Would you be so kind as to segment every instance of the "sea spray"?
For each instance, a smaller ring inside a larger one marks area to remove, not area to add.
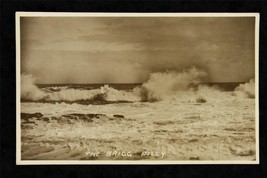
[[[195,91],[196,98],[197,96],[196,101],[199,103],[212,102],[216,102],[218,100],[223,100],[229,98],[226,96],[230,95],[226,92],[222,92],[222,90],[217,86],[208,86],[204,84],[200,84],[198,87],[196,93]]]
[[[64,89],[57,92],[50,93],[46,99],[48,101],[71,101],[86,100],[105,101],[116,101],[120,100],[133,101],[139,100],[139,98],[130,92],[119,90],[117,90],[107,85],[103,85],[105,86],[100,87],[100,89],[83,90],[79,89]]]
[[[45,97],[46,96],[45,92],[39,89],[34,83],[35,81],[33,76],[32,75],[22,74],[21,77],[21,98],[23,99],[37,101],[35,100],[39,100]]]
[[[102,96],[101,100],[105,99],[104,94],[105,93],[100,93],[102,92],[97,89],[91,90],[72,89],[71,89],[62,89],[62,90],[51,93],[48,94],[47,98],[44,99],[47,101],[71,101],[82,100],[86,100],[93,99],[94,97],[102,95]],[[100,98],[99,96],[98,98]]]
[[[207,85],[203,83],[203,79],[207,76],[206,72],[200,69],[193,67],[179,71],[168,71],[160,73],[151,73],[147,81],[140,86],[130,89],[125,90],[121,89],[115,89],[108,85],[100,85],[96,87],[93,87],[88,84],[90,87],[79,86],[74,88],[69,85],[55,86],[51,86],[45,87],[41,84],[39,89],[34,83],[34,78],[30,75],[22,74],[21,81],[21,95],[22,101],[48,102],[51,103],[63,102],[68,103],[76,103],[88,105],[89,104],[102,104],[136,102],[143,101],[154,102],[156,101],[182,103],[206,103],[215,102],[218,100],[225,100],[232,96],[241,97],[247,97],[254,98],[254,89],[255,85],[253,80],[246,84],[242,84],[236,88],[236,91],[228,92],[221,90],[217,87]]]
[[[237,88],[236,86],[235,92],[235,95],[242,95],[249,98],[255,98],[255,81],[254,79],[250,79],[250,81],[244,84],[240,84]]]
[[[139,97],[130,92],[115,89],[107,85],[105,85],[97,89],[76,89],[65,87],[56,87],[56,89],[51,90],[51,87],[40,89],[34,84],[34,78],[32,75],[22,74],[21,77],[21,99],[24,101],[28,101],[51,102],[64,102],[87,101],[93,101],[91,103],[102,101],[139,101],[140,99]]]
[[[182,91],[189,91],[192,87],[197,85],[198,83],[202,81],[200,80],[207,76],[206,72],[195,67],[191,67],[180,72],[174,71],[169,71],[161,73],[154,73],[150,74],[148,81],[141,86],[134,89],[134,93],[140,96],[143,102],[144,101],[157,101],[162,100],[166,97],[177,94],[177,92]]]

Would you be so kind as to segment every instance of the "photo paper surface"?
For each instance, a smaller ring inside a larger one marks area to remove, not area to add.
[[[255,164],[259,164],[258,121],[258,49],[259,15],[255,13],[100,13],[44,13],[16,12],[17,74],[17,164]]]

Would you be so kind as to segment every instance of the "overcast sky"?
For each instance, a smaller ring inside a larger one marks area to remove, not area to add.
[[[253,17],[178,17],[23,17],[21,20],[21,55],[22,73],[32,74],[37,79],[37,83],[136,83],[145,81],[148,77],[149,73],[170,70],[180,70],[183,68],[193,66],[199,67],[207,71],[209,75],[208,81],[215,82],[230,82],[247,81],[254,76],[255,55],[254,46],[255,22]]]

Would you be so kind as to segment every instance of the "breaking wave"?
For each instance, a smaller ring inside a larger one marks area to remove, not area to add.
[[[147,82],[142,85],[141,87],[135,88],[134,93],[135,93],[141,97],[142,101],[156,101],[163,100],[167,97],[177,94],[177,92],[192,90],[192,89],[196,88],[203,78],[207,76],[207,73],[204,71],[193,67],[180,72],[172,71],[160,73],[155,73],[151,74]]]
[[[133,93],[121,90],[117,90],[107,85],[100,87],[100,89],[85,90],[77,89],[64,89],[56,92],[50,93],[44,98],[45,100],[50,101],[70,101],[85,100],[89,100],[108,101],[135,101],[139,100],[139,98],[133,94]]]
[[[22,101],[28,101],[51,102],[66,102],[70,103],[73,102],[78,101],[85,104],[97,102],[102,103],[109,103],[103,101],[109,101],[113,102],[120,101],[138,101],[141,99],[135,95],[131,92],[121,90],[117,90],[107,85],[105,85],[97,89],[85,90],[87,89],[76,89],[65,87],[51,87],[45,88],[41,90],[34,84],[34,78],[30,75],[22,74],[21,79],[21,97]]]
[[[30,101],[39,102],[58,102],[86,104],[104,104],[124,102],[136,102],[140,101],[145,102],[167,101],[182,102],[202,103],[211,102],[216,102],[216,100],[225,100],[232,96],[237,97],[242,97],[255,98],[255,83],[253,79],[246,83],[240,85],[230,92],[226,92],[217,87],[208,86],[201,83],[207,76],[206,72],[195,67],[192,67],[179,72],[175,71],[170,71],[159,73],[152,73],[145,83],[130,90],[119,90],[106,85],[96,88],[88,88],[88,86],[84,88],[74,88],[67,86],[38,88],[34,83],[34,78],[30,75],[22,74],[21,81],[21,100],[24,102]]]
[[[244,84],[240,84],[237,88],[236,86],[235,92],[235,95],[248,97],[249,98],[255,98],[255,81],[256,80],[252,79],[250,81]]]
[[[45,92],[39,89],[34,83],[35,81],[33,76],[32,75],[22,74],[21,77],[21,98],[23,99],[37,101],[35,100],[39,100],[45,97],[46,96]]]

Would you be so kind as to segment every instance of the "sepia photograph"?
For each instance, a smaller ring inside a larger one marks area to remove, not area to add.
[[[60,13],[16,12],[16,43],[17,111],[16,150],[17,164],[259,164],[259,119],[258,68],[259,14],[255,13]]]

